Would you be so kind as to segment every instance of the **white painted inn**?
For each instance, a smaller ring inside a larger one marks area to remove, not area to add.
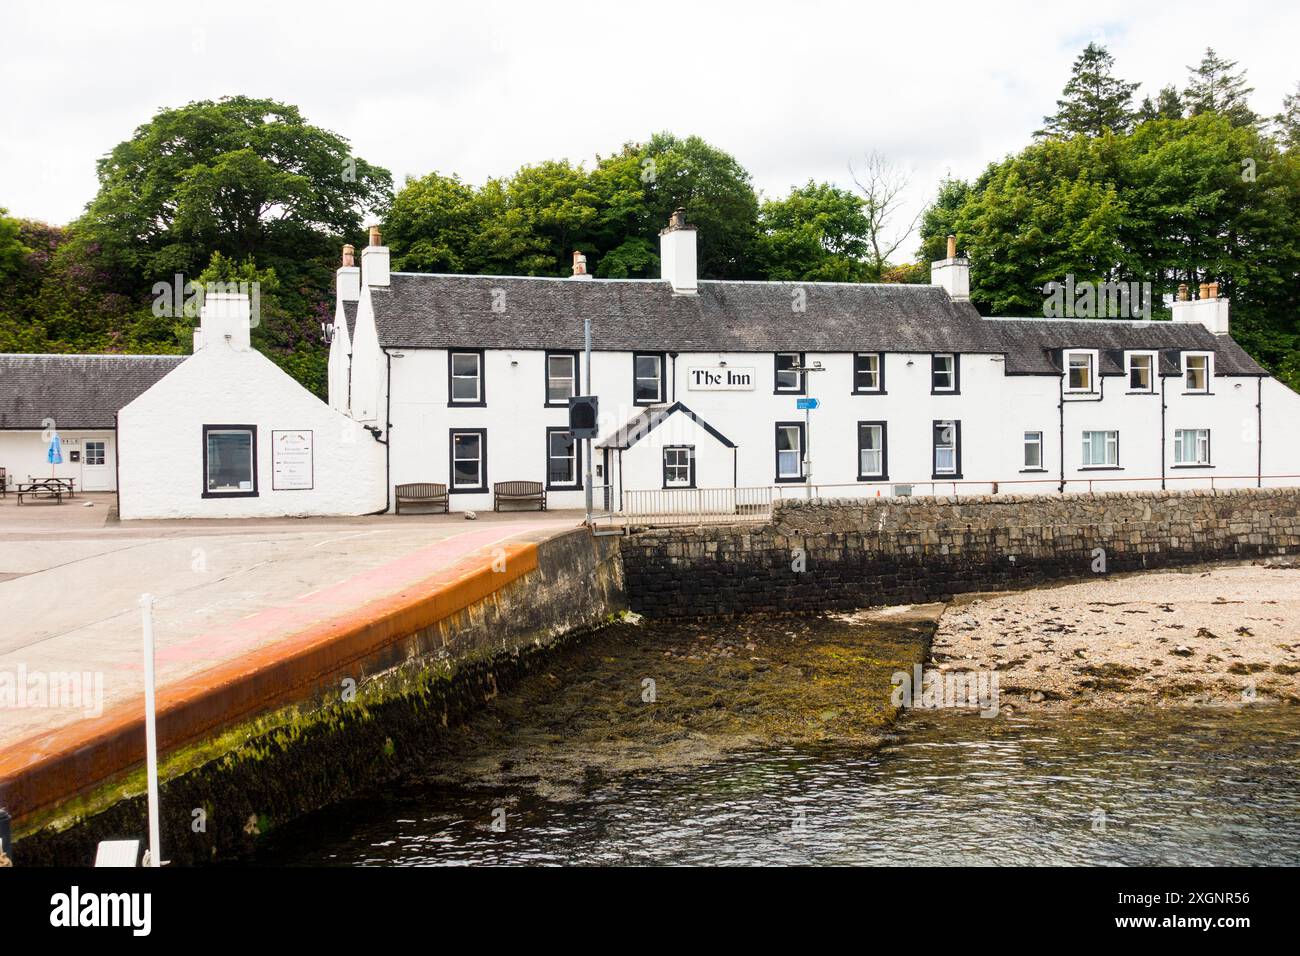
[[[568,432],[568,399],[588,393],[600,398],[599,434],[592,445],[598,508],[619,511],[660,510],[684,499],[768,494],[837,496],[1275,486],[1300,484],[1300,397],[1267,375],[1229,335],[1229,303],[1212,284],[1173,306],[1174,322],[982,318],[968,301],[969,263],[954,250],[932,267],[932,285],[700,281],[696,273],[696,232],[679,213],[661,235],[661,280],[594,280],[576,252],[573,277],[563,279],[394,273],[376,227],[357,267],[345,246],[329,354],[329,404],[311,395],[250,346],[248,299],[235,293],[207,298],[192,356],[0,356],[0,462],[11,482],[46,475],[44,435],[55,421],[65,446],[59,476],[76,478],[78,489],[116,490],[122,518],[348,515],[390,511],[396,483],[447,483],[452,511],[491,509],[495,482],[543,481],[550,508],[584,506],[584,448]],[[593,350],[590,378],[583,367],[584,318],[591,322]]]
[[[594,443],[595,482],[614,510],[630,509],[628,493],[680,488],[778,487],[781,493],[848,495],[1122,490],[1295,484],[1300,472],[1300,397],[1268,376],[1228,335],[1228,301],[1207,285],[1199,298],[1174,303],[1174,322],[982,318],[968,301],[969,263],[955,254],[933,264],[930,286],[716,281],[696,278],[696,231],[679,214],[661,234],[661,280],[599,280],[586,275],[585,258],[575,253],[574,277],[562,279],[394,273],[375,229],[357,267],[345,249],[330,359],[330,403],[388,441],[387,486],[416,481],[447,482],[454,510],[491,508],[493,483],[515,480],[545,481],[550,507],[583,506],[583,451],[566,429],[568,397],[594,393],[600,400],[600,435]],[[582,359],[584,317],[591,319],[594,351],[589,382]]]

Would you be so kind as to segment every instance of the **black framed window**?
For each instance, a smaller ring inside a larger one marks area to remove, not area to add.
[[[449,437],[449,493],[487,492],[487,446],[486,429],[451,429]]]
[[[932,424],[933,462],[932,478],[961,478],[961,422],[952,420],[935,420]]]
[[[661,353],[634,353],[633,359],[634,383],[634,403],[638,405],[660,404],[665,401],[664,376],[665,356]]]
[[[547,487],[554,489],[572,489],[581,487],[581,478],[580,445],[573,437],[569,429],[560,427],[546,428],[547,462]]]
[[[857,353],[854,357],[853,390],[854,394],[875,393],[883,393],[885,389],[884,382],[884,353]]]
[[[960,389],[959,355],[955,353],[937,353],[932,355],[932,393],[958,393]]]
[[[694,446],[675,445],[663,447],[663,488],[695,488],[695,451]]]
[[[202,429],[203,451],[203,497],[258,497],[257,440],[257,425],[204,425]]]
[[[882,421],[863,421],[858,423],[858,480],[888,480],[887,444],[887,424]]]
[[[567,407],[568,399],[579,394],[579,361],[577,352],[552,352],[548,351],[545,356],[546,383],[546,404]]]
[[[484,350],[451,350],[448,355],[449,389],[449,404],[461,406],[481,406],[485,404],[484,369]]]
[[[775,426],[775,481],[779,483],[804,481],[803,464],[805,441],[804,422],[778,422]]]
[[[796,370],[804,366],[804,354],[796,352],[779,352],[774,354],[774,392],[788,394],[803,394],[805,374]]]

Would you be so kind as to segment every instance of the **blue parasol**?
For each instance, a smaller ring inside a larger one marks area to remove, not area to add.
[[[49,447],[47,453],[47,460],[52,466],[51,473],[53,478],[54,472],[54,466],[63,463],[63,458],[61,448],[61,440],[58,433],[54,432],[51,438]]]

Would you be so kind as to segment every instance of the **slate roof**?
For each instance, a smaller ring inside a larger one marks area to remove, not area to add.
[[[1008,374],[1057,374],[1061,348],[1099,348],[1102,374],[1122,374],[1122,349],[1160,349],[1162,373],[1179,373],[1178,350],[1215,351],[1217,374],[1267,375],[1229,336],[1217,336],[1198,324],[1172,322],[983,318],[970,303],[954,303],[942,288],[930,285],[700,281],[698,295],[674,295],[664,280],[596,280],[392,273],[390,287],[370,287],[381,347],[458,348],[581,349],[584,314],[592,318],[594,349],[611,351],[844,352],[852,351],[993,353],[1006,355]],[[803,295],[803,311],[791,307]]]
[[[140,395],[188,357],[184,355],[112,355],[0,354],[0,429],[40,429],[47,418],[53,418],[58,429],[115,427],[117,411]]]
[[[628,449],[674,413],[680,412],[692,419],[726,447],[733,448],[737,446],[706,421],[680,402],[647,407],[629,420],[616,432],[597,444],[597,448]]]
[[[772,352],[776,351],[1000,351],[1001,345],[968,304],[954,304],[941,288],[920,285],[701,281],[697,295],[674,295],[668,283],[660,280],[591,280],[406,274],[393,273],[389,289],[371,287],[380,344],[386,347],[434,348],[461,347],[539,349],[575,349],[583,346],[583,316],[592,316],[593,346],[600,350]],[[792,307],[800,291],[805,298],[803,312]]]
[[[1264,376],[1268,374],[1228,336],[1216,335],[1200,324],[1137,320],[984,319],[984,321],[1001,339],[1008,374],[1058,374],[1062,372],[1062,350],[1070,348],[1099,349],[1099,372],[1103,375],[1124,375],[1124,350],[1151,350],[1160,352],[1160,374],[1181,375],[1180,351],[1208,351],[1216,354],[1214,365],[1216,375]]]
[[[343,306],[344,316],[350,343],[355,340],[355,329],[358,306],[358,302],[348,301],[344,301]]]

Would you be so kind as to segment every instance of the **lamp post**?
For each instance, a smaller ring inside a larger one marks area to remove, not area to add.
[[[812,498],[811,424],[810,411],[815,405],[808,386],[808,381],[805,377],[804,382],[805,397],[810,400],[804,403],[805,419],[805,429],[803,471],[806,482],[806,497]],[[814,361],[811,366],[797,365],[792,369],[801,375],[826,370],[820,361]]]

